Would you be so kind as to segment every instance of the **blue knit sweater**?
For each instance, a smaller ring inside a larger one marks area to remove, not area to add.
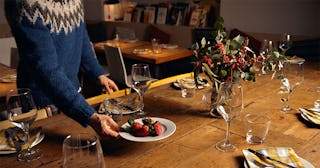
[[[34,99],[37,105],[41,108],[50,104],[54,104],[68,116],[74,119],[84,126],[87,126],[90,117],[95,111],[85,100],[83,96],[77,92],[80,86],[78,76],[79,68],[82,68],[91,75],[93,80],[97,80],[98,76],[104,74],[104,71],[98,62],[93,51],[85,26],[82,0],[7,0],[5,6],[7,19],[10,25],[18,47],[20,59],[19,62],[17,87],[23,87],[30,88]]]

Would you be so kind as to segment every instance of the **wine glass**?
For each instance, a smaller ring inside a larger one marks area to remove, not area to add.
[[[265,39],[264,40],[259,51],[260,58],[256,64],[256,67],[257,65],[259,71],[259,75],[264,75],[268,74],[270,70],[269,68],[270,68],[267,63],[269,58],[270,53],[273,51],[274,46],[272,41]]]
[[[300,85],[301,85],[304,80],[304,61],[299,61],[289,60],[284,62],[283,72],[281,82],[282,86],[280,88],[281,92],[282,90],[283,97],[281,98],[281,102],[286,103],[285,107],[281,108],[280,111],[284,113],[287,113],[294,112],[294,108],[293,110],[289,105],[289,98],[292,92]]]
[[[104,168],[105,164],[104,160],[103,153],[100,142],[97,136],[93,134],[87,133],[74,133],[70,135],[69,135],[64,139],[63,144],[63,166],[64,168],[73,167],[85,167]]]
[[[218,95],[217,106],[217,110],[224,119],[226,122],[227,127],[226,128],[226,139],[216,143],[216,148],[221,151],[224,152],[232,152],[236,150],[237,149],[236,145],[230,143],[229,138],[229,128],[232,121],[234,119],[239,116],[242,111],[243,107],[243,92],[241,84],[232,82],[225,82],[221,84],[220,89]]]
[[[291,37],[289,34],[285,33],[284,33],[279,43],[279,49],[284,53],[282,54],[286,54],[286,51],[290,48],[292,44]]]
[[[139,104],[138,109],[136,113],[136,115],[141,116],[145,116],[147,112],[143,111],[144,105],[143,100],[143,96],[145,92],[146,92],[150,85],[152,81],[151,82],[151,78],[149,66],[148,64],[135,64],[133,65],[132,66],[131,74],[132,76],[132,86],[134,90],[138,93],[138,98]]]
[[[19,152],[17,157],[19,161],[30,161],[38,159],[42,156],[43,153],[42,150],[36,149],[38,150],[33,150],[31,146],[32,142],[30,142],[30,127],[35,120],[37,116],[38,111],[34,102],[31,94],[31,90],[27,88],[17,88],[19,89],[15,89],[8,91],[6,98],[7,104],[7,109],[9,117],[9,121],[14,125],[21,129],[24,132],[25,136],[25,140],[23,145],[21,146],[16,146],[16,148]]]

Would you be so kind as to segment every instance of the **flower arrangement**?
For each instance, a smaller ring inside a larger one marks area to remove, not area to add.
[[[237,81],[241,80],[250,81],[255,81],[255,76],[256,72],[263,70],[270,70],[274,72],[273,76],[274,78],[275,73],[282,68],[282,61],[286,57],[275,49],[271,50],[267,53],[256,55],[254,51],[248,47],[249,43],[249,39],[245,37],[239,35],[232,39],[226,38],[226,33],[223,26],[223,19],[219,18],[215,26],[216,30],[213,35],[215,35],[215,41],[212,43],[204,38],[202,38],[200,46],[197,42],[191,46],[195,54],[196,59],[194,63],[195,64],[194,68],[195,80],[197,77],[203,70],[205,73],[216,86],[220,83],[226,81]]]

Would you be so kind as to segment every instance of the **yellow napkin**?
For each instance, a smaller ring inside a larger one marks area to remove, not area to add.
[[[312,122],[312,123],[320,125],[320,112],[315,111],[308,109],[303,108],[299,108],[299,110],[301,114],[302,117],[308,121]]]
[[[298,156],[292,148],[288,147],[268,147],[270,148],[266,148],[258,150],[256,151],[258,152],[275,159],[288,164],[294,166],[298,168],[303,168],[304,166]],[[287,167],[274,161],[262,158],[259,157],[252,153],[247,150],[243,150],[243,153],[245,157],[250,168],[257,168],[265,166],[272,166],[281,168],[282,167]]]
[[[15,138],[18,142],[19,143],[23,143],[24,135],[23,131],[19,128],[15,127],[11,128],[9,128],[5,130],[1,130],[0,133],[0,151],[15,151],[16,149],[14,143],[12,139]],[[37,127],[30,130],[30,137],[29,142],[33,142],[35,141],[40,137],[41,127]]]

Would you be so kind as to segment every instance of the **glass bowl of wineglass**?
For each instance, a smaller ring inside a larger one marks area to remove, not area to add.
[[[239,116],[243,109],[243,90],[241,84],[232,82],[225,82],[221,84],[217,100],[217,110],[222,117],[223,117],[226,122],[227,127],[226,128],[226,136],[225,140],[219,141],[221,142],[216,143],[216,148],[221,151],[224,152],[232,152],[236,150],[237,146],[234,144],[230,143],[229,138],[229,129],[230,125],[233,120],[234,119]]]
[[[282,35],[282,37],[279,43],[279,49],[284,53],[282,54],[286,54],[287,50],[289,50],[292,45],[292,43],[291,36],[289,34],[285,33]]]
[[[144,107],[143,96],[148,89],[151,84],[152,81],[151,78],[149,66],[148,64],[133,64],[132,67],[131,71],[132,81],[132,88],[136,91],[138,95],[138,99],[139,103],[137,113],[136,111],[136,115],[141,116],[145,116],[146,114],[146,113],[143,109]]]
[[[30,127],[37,117],[38,111],[34,102],[31,94],[31,90],[27,88],[17,88],[19,89],[14,89],[7,92],[6,99],[7,103],[6,104],[9,117],[9,121],[14,125],[19,128],[22,129],[25,135],[25,141],[23,145],[15,148],[19,151],[19,152],[17,157],[19,161],[30,161],[38,159],[42,156],[43,153],[42,150],[36,149],[38,150],[34,150],[31,148],[32,142],[30,142]]]
[[[285,107],[283,107],[279,110],[284,113],[288,113],[295,112],[295,109],[291,108],[289,104],[290,96],[295,89],[303,83],[304,79],[304,61],[297,60],[299,61],[292,60],[288,60],[284,62],[284,66],[282,70],[283,71],[281,77],[281,84],[282,84],[280,88],[282,96],[282,97],[280,101],[283,103],[285,103]]]

